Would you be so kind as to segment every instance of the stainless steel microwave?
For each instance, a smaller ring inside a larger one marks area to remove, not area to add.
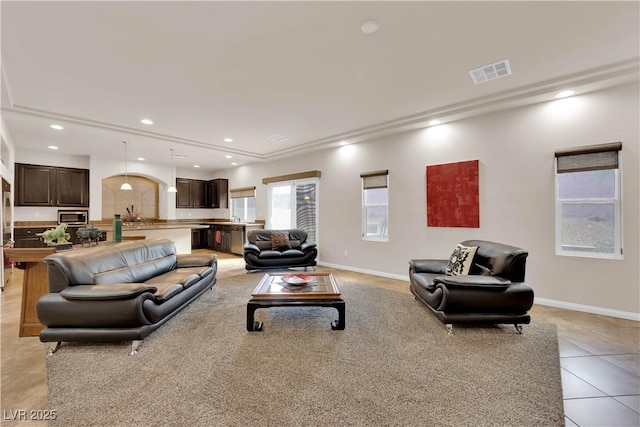
[[[80,225],[85,226],[88,222],[88,210],[58,210],[58,224],[64,223],[68,225]]]

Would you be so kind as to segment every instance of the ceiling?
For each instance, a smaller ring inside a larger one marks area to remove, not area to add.
[[[580,93],[638,79],[640,24],[639,2],[224,2],[21,2],[1,1],[2,114],[17,150],[46,150],[49,145],[59,146],[58,153],[123,158],[123,140],[128,141],[128,159],[143,157],[149,162],[170,164],[170,148],[183,157],[175,160],[178,167],[200,166],[205,171],[270,160],[422,126],[434,118],[445,122],[476,114],[549,99],[560,89],[573,89]],[[508,58],[513,74],[509,76],[474,85],[468,71]],[[379,21],[379,31],[365,35],[360,26],[369,18]],[[287,139],[278,143],[267,139],[275,134]],[[51,130],[53,122],[64,126],[64,130]],[[154,125],[141,124],[143,117],[154,121]]]

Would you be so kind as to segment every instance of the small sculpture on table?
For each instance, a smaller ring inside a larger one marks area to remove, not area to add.
[[[67,223],[61,223],[56,227],[45,231],[41,233],[37,233],[36,235],[42,237],[44,243],[48,246],[52,246],[56,248],[56,250],[69,249],[72,247],[72,243],[68,241],[71,239],[71,235],[66,232],[67,227]]]
[[[102,234],[101,229],[91,226],[89,229],[85,224],[85,227],[77,230],[76,234],[82,246],[86,241],[90,247],[92,242],[96,242],[95,243],[97,247],[99,241]]]

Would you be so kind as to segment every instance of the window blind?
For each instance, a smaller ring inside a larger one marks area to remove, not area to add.
[[[363,189],[367,189],[388,188],[388,170],[377,171],[364,173],[360,175],[363,180]]]
[[[622,148],[621,142],[602,144],[555,151],[555,156],[557,160],[557,173],[575,172],[596,170],[613,169],[619,168],[619,158],[618,153]]]
[[[299,180],[310,178],[321,178],[321,171],[317,170],[313,170],[315,171],[310,171],[297,173],[286,175],[264,178],[262,179],[262,183],[266,185],[270,183],[279,182]]]
[[[231,189],[230,192],[230,198],[234,199],[235,198],[255,197],[255,193],[256,187],[254,186],[252,187],[248,187]]]

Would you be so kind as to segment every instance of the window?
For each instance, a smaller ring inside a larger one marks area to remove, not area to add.
[[[297,228],[304,229],[307,233],[307,242],[318,243],[319,194],[319,185],[320,171],[310,171],[300,173],[263,179],[263,183],[267,183],[268,199],[268,210],[267,227],[271,229],[286,229]]]
[[[606,258],[622,258],[622,249],[619,153],[622,143],[613,143],[578,148],[556,152],[556,254],[563,255]]]
[[[363,173],[361,175],[363,187],[362,202],[362,235],[364,240],[381,241],[388,241],[388,207],[389,203],[388,192],[388,170]]]
[[[255,187],[248,187],[244,188],[230,189],[231,207],[231,213],[232,217],[235,217],[244,222],[250,223],[255,221],[256,217],[256,210],[255,205],[256,201],[255,196]]]

